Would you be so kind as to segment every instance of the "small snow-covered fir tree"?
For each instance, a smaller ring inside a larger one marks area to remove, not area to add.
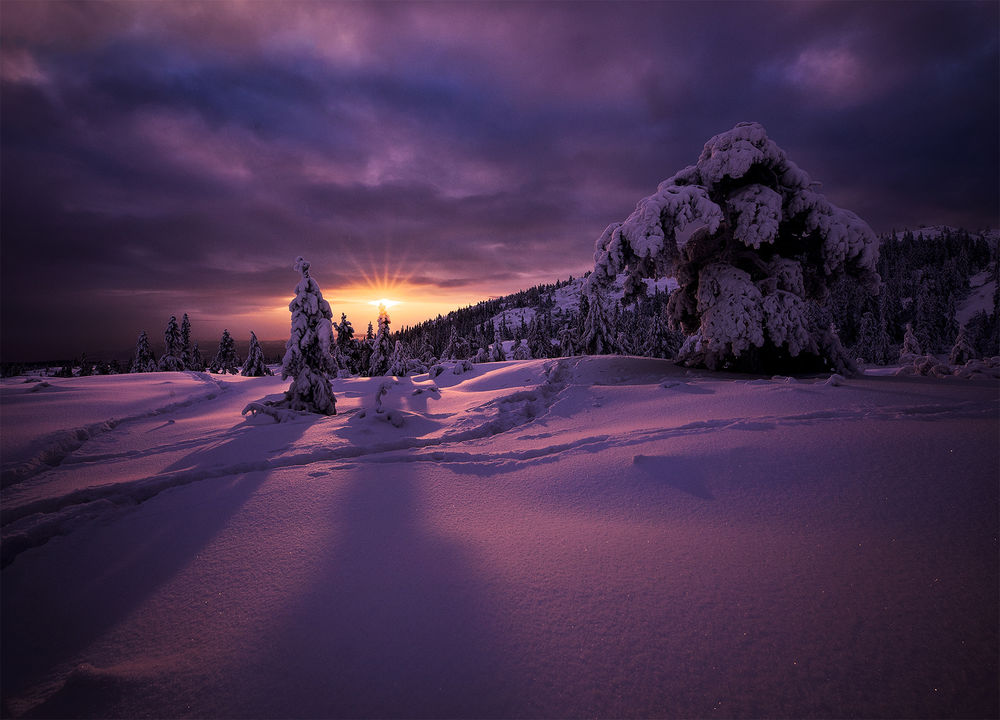
[[[188,369],[195,371],[205,371],[205,363],[201,354],[197,341],[192,346],[189,365],[188,363]]]
[[[384,305],[379,304],[378,330],[372,343],[372,352],[369,361],[369,376],[385,376],[389,371],[390,358],[392,354],[392,347],[390,337],[390,317]]]
[[[579,341],[581,348],[585,353],[593,355],[611,354],[616,352],[611,320],[608,314],[603,296],[598,286],[594,284],[588,287],[587,310],[583,325],[583,331]]]
[[[295,296],[289,305],[291,316],[291,330],[282,365],[282,379],[293,378],[283,400],[271,404],[251,403],[243,412],[263,412],[273,415],[279,422],[283,417],[280,409],[311,412],[327,415],[336,415],[336,400],[332,390],[332,381],[337,371],[331,351],[333,340],[332,312],[317,283],[310,275],[310,263],[299,256],[293,268],[302,276],[295,289]]]
[[[684,339],[682,334],[669,328],[668,323],[661,312],[656,312],[648,326],[646,337],[642,346],[642,354],[648,357],[668,359],[674,358],[682,345]]]
[[[564,357],[570,357],[578,354],[577,344],[577,331],[571,324],[565,324],[559,331],[558,335],[560,355]]]
[[[191,324],[188,314],[184,313],[182,319],[180,331],[181,331],[181,362],[185,370],[197,369],[192,367],[193,363],[191,343]]]
[[[241,363],[236,351],[235,342],[227,329],[224,329],[219,344],[217,352],[208,370],[213,373],[225,374],[227,373],[235,375],[239,373]]]
[[[457,359],[456,353],[458,349],[459,340],[456,326],[453,324],[451,327],[449,337],[443,350],[441,356],[442,359]]]
[[[877,291],[880,280],[875,270],[879,242],[867,224],[854,214],[830,204],[805,172],[798,168],[757,123],[743,123],[708,140],[697,162],[662,182],[655,193],[642,199],[626,221],[610,225],[595,244],[595,269],[586,282],[589,301],[625,274],[625,303],[645,292],[644,278],[674,275],[680,286],[667,301],[671,324],[698,340],[685,343],[681,358],[686,364],[752,370],[827,369],[849,371],[853,365],[848,355],[830,356],[841,347],[811,309],[825,298],[830,283],[842,274],[856,277],[869,292]]]
[[[885,322],[881,320],[872,312],[865,312],[862,317],[858,332],[858,340],[854,347],[855,354],[872,364],[883,365],[889,362],[890,356],[890,346],[891,340],[888,335]]]
[[[489,349],[489,357],[490,361],[495,362],[505,361],[507,359],[503,348],[501,329],[496,325],[491,323],[493,331],[493,341]]]
[[[966,327],[962,326],[959,331],[949,356],[949,362],[953,365],[963,365],[976,357],[976,352],[972,344],[969,339]]]
[[[164,353],[160,358],[158,367],[160,371],[181,371],[186,369],[181,357],[183,348],[182,333],[175,316],[171,315],[164,333],[165,349]]]
[[[397,340],[388,361],[388,374],[393,376],[400,377],[407,375],[411,365],[411,358],[405,344],[401,341]]]
[[[514,360],[526,360],[531,359],[531,352],[527,345],[517,337],[515,338],[510,357]]]
[[[924,354],[914,331],[911,323],[906,323],[903,343],[900,352],[900,359],[905,361],[912,360],[914,356],[919,356]]]
[[[274,374],[265,363],[262,348],[254,332],[251,330],[248,356],[241,370],[241,376],[254,377],[270,376]]]
[[[360,355],[359,344],[354,335],[354,330],[352,324],[346,317],[346,313],[342,313],[340,322],[336,327],[336,346],[337,350],[335,354],[339,367],[353,374],[360,373],[359,361]]]
[[[139,336],[137,342],[129,372],[134,373],[155,372],[157,369],[156,361],[149,343],[148,337],[145,331],[141,331]]]
[[[552,348],[550,340],[544,332],[542,325],[542,320],[540,315],[536,315],[533,319],[529,326],[526,342],[533,358],[546,358],[551,354]]]

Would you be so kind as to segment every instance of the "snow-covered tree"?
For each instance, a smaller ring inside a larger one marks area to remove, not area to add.
[[[160,358],[158,367],[160,371],[182,371],[186,369],[181,357],[183,349],[182,333],[175,316],[171,315],[164,333],[165,349],[164,353]]]
[[[492,362],[501,362],[507,359],[503,348],[502,337],[502,333],[499,327],[491,321],[490,325],[492,329],[492,343],[489,348],[489,360]]]
[[[533,319],[529,326],[526,341],[532,357],[537,358],[546,358],[551,354],[552,348],[551,342],[549,338],[545,333],[542,326],[542,320],[540,315],[536,315]]]
[[[578,354],[577,330],[569,324],[565,324],[559,331],[558,335],[560,355],[564,357],[570,357]]]
[[[458,332],[456,326],[452,324],[450,331],[449,337],[441,355],[441,359],[457,359],[456,353],[458,349],[459,341]]]
[[[405,345],[401,340],[396,340],[393,351],[388,360],[388,374],[393,376],[400,377],[407,375],[410,367],[411,359],[408,351]]]
[[[219,344],[217,352],[209,368],[209,372],[225,374],[229,373],[234,375],[238,374],[241,363],[236,351],[235,342],[227,329],[224,329]]]
[[[953,365],[963,365],[970,360],[975,358],[977,354],[972,344],[969,339],[966,327],[962,326],[959,331],[949,356],[949,362]]]
[[[587,286],[587,310],[583,324],[583,331],[579,340],[580,347],[585,353],[593,355],[611,354],[617,351],[614,339],[613,324],[609,316],[601,288],[596,282]]]
[[[648,327],[641,351],[643,355],[649,357],[669,359],[675,357],[683,342],[683,335],[676,331],[671,330],[662,312],[655,312]]]
[[[382,376],[388,374],[392,347],[390,337],[390,317],[384,305],[379,304],[378,330],[372,343],[372,352],[369,361],[369,377]]]
[[[530,350],[526,344],[518,338],[516,336],[510,357],[514,360],[526,360],[531,359],[531,354]]]
[[[138,337],[131,365],[129,371],[131,373],[155,372],[157,369],[156,361],[149,343],[148,337],[145,331],[142,331]]]
[[[764,370],[831,367],[846,371],[853,365],[847,356],[832,357],[839,346],[809,308],[824,299],[829,283],[843,272],[859,278],[870,291],[876,292],[880,281],[875,269],[878,256],[878,241],[868,225],[852,213],[830,204],[803,170],[799,169],[756,123],[742,123],[708,141],[698,161],[661,183],[655,193],[641,200],[625,222],[610,225],[595,244],[595,269],[586,282],[590,304],[621,274],[625,273],[625,303],[647,291],[643,278],[675,275],[680,286],[667,303],[672,325],[699,339],[685,344],[681,359],[689,365]],[[597,331],[592,320],[589,335]]]
[[[341,319],[336,328],[336,341],[338,345],[347,346],[354,340],[354,330],[352,324],[345,315],[347,314],[342,312]]]
[[[900,359],[905,361],[912,360],[913,356],[919,356],[924,354],[919,342],[916,337],[912,324],[906,323],[903,343],[900,352]]]
[[[888,335],[885,322],[881,320],[872,312],[865,312],[862,317],[858,333],[858,342],[853,346],[855,354],[871,364],[883,365],[890,361],[890,347],[891,341]]]
[[[337,369],[331,353],[331,345],[333,341],[332,312],[317,283],[310,275],[310,263],[299,256],[293,268],[300,273],[301,279],[295,289],[295,296],[289,305],[291,316],[291,330],[282,365],[282,379],[293,378],[282,402],[275,403],[275,407],[331,415],[336,414],[336,400],[332,390],[332,380],[336,375]]]
[[[195,342],[192,347],[188,369],[195,371],[205,371],[205,363],[201,353],[197,342]]]
[[[273,373],[265,363],[262,348],[254,332],[251,330],[248,356],[241,370],[241,375],[251,377],[271,376]]]
[[[193,363],[191,340],[191,325],[188,313],[183,314],[180,330],[181,334],[181,362],[184,368],[188,370],[197,369],[192,367]]]

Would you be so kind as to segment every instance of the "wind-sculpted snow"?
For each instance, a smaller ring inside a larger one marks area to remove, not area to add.
[[[240,409],[282,395],[279,378],[166,374],[61,380],[34,394],[18,379],[0,383],[4,448],[32,457],[39,450],[7,427],[32,422],[49,437],[63,418],[69,429],[120,418],[65,449],[60,460],[4,488],[1,497],[4,715],[257,717],[544,716],[697,717],[725,715],[845,715],[996,714],[996,522],[999,402],[997,380],[987,377],[752,377],[687,370],[657,359],[605,356],[477,364],[443,363],[436,375],[334,379],[338,415],[241,416]],[[871,664],[892,669],[867,685]]]

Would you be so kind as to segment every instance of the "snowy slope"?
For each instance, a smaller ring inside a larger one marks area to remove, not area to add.
[[[563,313],[576,313],[579,307],[580,298],[586,278],[580,277],[574,279],[566,285],[560,287],[552,293],[553,307]],[[519,328],[523,319],[525,326],[529,325],[537,313],[537,309],[532,307],[511,307],[492,317],[492,321],[495,327],[499,328],[505,317],[508,327],[514,330]],[[656,291],[668,293],[676,289],[678,284],[675,278],[642,279],[647,286],[647,292],[650,296]],[[624,295],[623,284],[625,276],[620,274],[616,279],[607,298],[620,301]]]
[[[381,378],[336,380],[339,415],[280,423],[239,415],[245,404],[281,392],[281,380],[180,373],[51,380],[40,392],[19,380],[0,382],[4,465],[10,475],[2,494],[2,690],[5,715],[117,717],[618,717],[997,716],[998,382],[990,380],[866,377],[844,381],[760,379],[685,371],[657,359],[601,357],[480,364],[468,373],[398,379],[374,409]],[[101,429],[78,434],[74,447],[62,441],[80,427]]]
[[[990,272],[986,270],[972,276],[969,281],[970,289],[969,293],[962,304],[956,310],[956,320],[961,325],[965,325],[977,312],[984,311],[988,314],[992,314],[994,308],[993,303],[993,298],[996,288],[996,280],[990,279]]]

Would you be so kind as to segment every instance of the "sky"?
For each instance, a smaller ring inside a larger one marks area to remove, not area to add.
[[[159,342],[170,315],[190,314],[195,337],[216,340],[224,327],[238,338],[287,339],[297,256],[304,255],[332,308],[362,330],[378,313],[369,301],[384,297],[401,302],[390,310],[396,328],[492,297],[584,272],[593,267],[593,243],[609,223],[623,220],[660,181],[696,161],[706,140],[742,121],[757,121],[833,202],[856,212],[877,231],[945,223],[972,229],[1000,225],[1000,4],[963,2],[338,3],[334,2],[4,2],[0,16],[0,360],[57,359],[131,348],[140,329]]]

